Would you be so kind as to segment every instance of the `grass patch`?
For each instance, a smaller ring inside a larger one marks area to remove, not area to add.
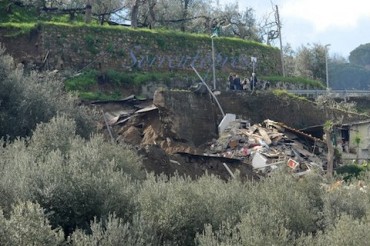
[[[85,72],[80,74],[81,75],[75,76],[70,78],[65,81],[65,87],[67,91],[88,91],[91,87],[92,86],[97,84],[97,79],[99,74],[98,71],[94,70],[89,70]]]
[[[21,23],[8,22],[4,23],[0,23],[0,28],[4,28],[9,29],[9,32],[5,35],[3,36],[10,37],[16,37],[22,35],[30,34],[40,28],[40,26],[39,24],[35,22],[31,23]]]
[[[272,91],[274,95],[276,95],[278,97],[289,97],[295,99],[309,101],[307,98],[296,95],[288,92],[289,91],[278,89],[276,89]]]
[[[89,91],[87,92],[79,92],[78,94],[80,98],[80,99],[89,101],[92,100],[116,100],[121,98],[121,94],[118,92],[106,93],[93,91]]]
[[[181,78],[185,75],[181,73],[166,72],[168,73],[152,72],[121,72],[114,70],[109,70],[103,73],[96,70],[88,70],[76,76],[65,79],[65,87],[67,91],[76,91],[80,98],[84,100],[109,100],[121,98],[120,90],[125,86],[132,86],[130,87],[140,86],[150,82],[166,84],[177,78]],[[105,86],[105,91],[108,87],[110,92],[104,92],[99,91],[100,86]]]

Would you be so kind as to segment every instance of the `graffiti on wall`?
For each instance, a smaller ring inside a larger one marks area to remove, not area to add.
[[[191,66],[201,69],[206,69],[212,67],[213,62],[211,54],[202,55],[199,51],[193,56],[185,55],[163,55],[149,54],[141,55],[142,52],[135,52],[132,48],[129,51],[131,62],[130,66],[140,68],[178,69],[185,69]],[[215,66],[220,69],[223,69],[227,67],[233,69],[246,69],[247,67],[251,67],[250,56],[245,55],[235,56],[227,56],[220,53],[215,54]]]

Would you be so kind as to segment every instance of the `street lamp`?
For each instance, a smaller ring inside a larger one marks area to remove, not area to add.
[[[329,82],[328,67],[328,47],[332,44],[326,44],[325,47],[325,56],[326,72],[326,89],[328,92],[329,88]]]
[[[255,65],[257,61],[257,58],[255,57],[251,57],[252,67],[252,73],[255,73]]]

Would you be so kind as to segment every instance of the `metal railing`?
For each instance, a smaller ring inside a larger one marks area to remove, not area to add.
[[[332,97],[363,97],[370,96],[370,91],[368,90],[287,90],[287,92],[298,95],[303,95],[316,97],[320,95],[327,95],[327,94]]]

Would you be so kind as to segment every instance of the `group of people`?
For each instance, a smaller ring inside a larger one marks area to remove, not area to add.
[[[229,89],[232,90],[246,90],[250,89],[250,91],[254,91],[256,87],[257,81],[257,77],[255,73],[252,73],[252,76],[248,79],[249,78],[244,78],[244,80],[242,82],[238,74],[230,74],[228,79],[229,81]]]

